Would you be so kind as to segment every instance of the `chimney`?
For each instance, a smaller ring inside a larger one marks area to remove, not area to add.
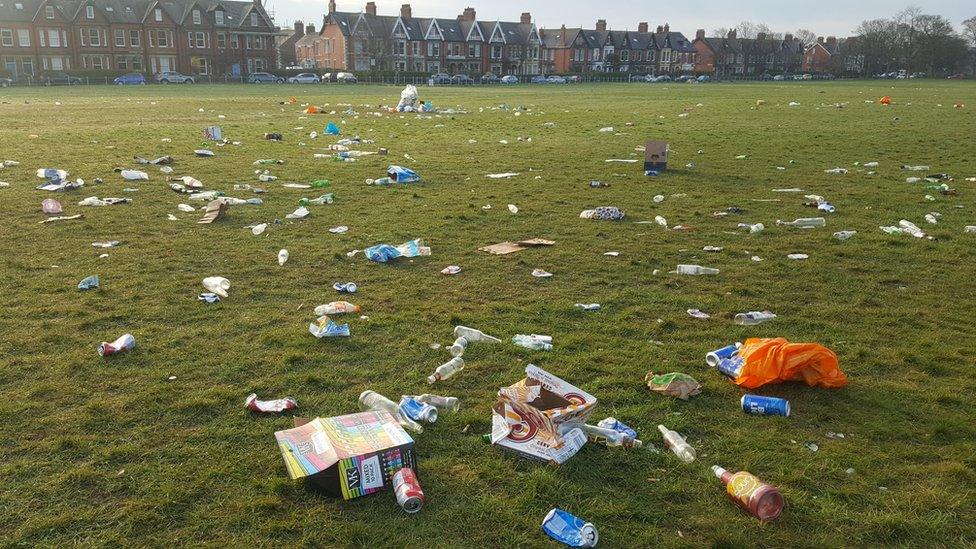
[[[733,40],[737,38],[737,30],[735,29],[731,29],[728,33],[728,39],[733,39]]]
[[[640,22],[638,26],[638,32],[643,33],[647,33],[648,31],[649,26],[647,22]]]
[[[306,26],[305,34],[310,35],[314,35],[315,33],[315,26],[314,24],[310,24]]]
[[[668,23],[667,22],[664,26],[663,31],[664,33],[668,33],[670,32],[670,28]]]
[[[605,19],[601,19],[596,22],[595,29],[597,31],[606,31],[607,25],[606,21]]]
[[[337,10],[336,4],[335,0],[330,0],[328,4],[328,13],[331,14],[336,12]]]
[[[565,46],[567,45],[566,39],[567,29],[564,23],[563,25],[562,23],[560,31],[559,40],[560,45]]]
[[[400,15],[401,19],[408,21],[412,18],[412,10],[410,4],[402,4],[400,10]]]
[[[758,32],[756,38],[758,43],[759,42],[764,42],[766,39],[766,33],[762,32]]]
[[[826,39],[826,44],[833,46],[837,46],[837,38],[832,36]]]
[[[294,30],[295,34],[302,35],[304,34],[304,23],[300,20],[294,22]]]
[[[366,3],[365,10],[366,14],[374,16],[376,16],[377,12],[377,10],[375,2],[371,1]]]
[[[464,9],[462,14],[458,16],[458,21],[476,21],[476,9],[469,7]]]
[[[823,38],[822,36],[817,38],[817,43],[819,44],[823,44],[824,42],[824,36]]]
[[[793,42],[794,38],[795,37],[791,34],[787,33],[786,35],[785,33],[784,40],[786,42]]]
[[[706,34],[704,29],[698,29],[696,33],[696,40],[704,40]]]
[[[520,23],[523,24],[531,24],[531,13],[527,12],[523,12],[521,15],[520,19]]]
[[[663,33],[663,26],[659,26],[661,25],[657,26],[656,33],[659,34]]]

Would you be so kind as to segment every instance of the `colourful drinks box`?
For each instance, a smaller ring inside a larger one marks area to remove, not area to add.
[[[294,428],[276,432],[275,436],[291,479],[305,479],[308,488],[348,500],[391,488],[393,475],[401,468],[407,467],[417,470],[413,440],[389,413],[372,411],[331,418],[316,418],[310,421],[296,417]]]

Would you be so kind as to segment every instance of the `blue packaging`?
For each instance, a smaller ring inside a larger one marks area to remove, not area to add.
[[[401,400],[399,406],[401,411],[410,418],[416,421],[423,421],[431,423],[436,422],[438,413],[436,408],[429,404],[419,401],[414,398],[405,396]]]
[[[732,379],[736,379],[738,377],[744,362],[743,358],[737,355],[730,358],[721,359],[717,367],[718,371],[724,375]]]
[[[790,404],[788,400],[774,397],[747,394],[742,397],[740,401],[742,409],[745,413],[756,415],[780,415],[786,417],[790,417]]]
[[[594,526],[563,510],[554,507],[545,517],[542,524],[543,531],[552,538],[571,547],[596,547],[599,538],[597,530]]]
[[[599,427],[616,431],[625,435],[633,439],[637,439],[639,438],[636,431],[613,417],[608,417],[599,421],[597,425]]]
[[[738,351],[741,346],[741,343],[735,343],[713,351],[706,354],[706,363],[711,367],[717,367],[722,359],[732,358]]]

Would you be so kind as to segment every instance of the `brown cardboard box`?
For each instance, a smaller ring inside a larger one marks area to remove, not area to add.
[[[645,172],[652,171],[659,172],[664,171],[667,167],[668,147],[668,143],[663,141],[648,141],[645,146],[645,159],[644,168]]]

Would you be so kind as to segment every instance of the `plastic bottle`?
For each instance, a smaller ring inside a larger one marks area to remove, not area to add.
[[[659,215],[654,217],[657,224],[667,229],[668,225],[668,224],[667,220],[663,217]]]
[[[910,234],[914,237],[919,238],[925,238],[927,235],[918,226],[911,222],[907,220],[900,220],[899,225],[906,233]]]
[[[289,257],[289,253],[287,249],[283,249],[278,252],[277,258],[279,265],[282,266],[288,261]]]
[[[453,357],[461,357],[463,354],[468,344],[468,340],[463,337],[457,337],[453,344],[451,346],[449,350]]]
[[[277,180],[277,177],[266,173],[259,175],[259,180],[263,182],[271,182]]]
[[[791,222],[786,222],[779,220],[776,221],[777,226],[789,226],[804,229],[811,229],[825,226],[826,222],[825,218],[819,217],[817,218],[799,218]]]
[[[331,204],[334,202],[335,196],[333,193],[328,193],[314,199],[302,198],[298,201],[300,206],[316,205]]]
[[[500,339],[488,335],[479,330],[459,325],[454,328],[454,337],[464,337],[469,342],[478,342],[501,343]]]
[[[221,277],[208,277],[203,280],[203,285],[207,290],[224,298],[228,297],[227,291],[232,286],[228,279]]]
[[[640,448],[644,445],[641,440],[633,438],[623,433],[613,429],[585,424],[579,426],[588,437],[594,442],[602,443],[610,447]]]
[[[360,311],[360,307],[346,301],[336,301],[316,307],[314,311],[316,315],[333,315],[349,313],[355,313]]]
[[[711,470],[726,486],[728,496],[734,503],[762,521],[771,521],[776,519],[781,513],[785,504],[785,500],[777,488],[764,482],[750,473],[744,471],[732,473],[717,465],[712,465]]]
[[[311,188],[316,189],[325,188],[330,186],[331,182],[326,179],[321,179],[319,180],[315,180],[310,183]]]
[[[845,241],[857,234],[857,231],[852,231],[846,230],[844,231],[840,231],[833,234],[834,238],[841,241]]]
[[[764,225],[761,223],[753,224],[741,223],[737,225],[739,228],[748,229],[753,234],[761,232],[765,229]]]
[[[359,402],[361,410],[366,411],[370,410],[379,411],[386,411],[393,415],[403,427],[411,430],[417,433],[423,433],[423,427],[402,413],[399,406],[394,402],[382,395],[371,390],[367,390],[362,392],[359,398]]]
[[[417,400],[421,402],[427,403],[439,409],[456,413],[459,411],[460,406],[459,399],[455,397],[446,397],[430,394],[423,394],[416,397]]]
[[[678,432],[670,430],[665,425],[658,425],[658,429],[662,433],[665,444],[679,459],[685,463],[691,463],[696,458],[696,453],[693,447],[687,443],[683,437]]]
[[[717,275],[720,271],[717,269],[704,267],[697,265],[677,265],[677,274],[688,275]]]
[[[396,182],[389,177],[383,177],[378,179],[367,179],[366,182],[367,185],[371,185],[384,186],[391,185]]]
[[[541,350],[548,351],[552,349],[551,336],[547,336],[534,334],[528,335],[518,334],[512,338],[512,342],[517,345],[532,350]]]
[[[735,324],[745,326],[754,326],[777,317],[778,316],[768,311],[754,311],[752,312],[736,314],[734,318]]]
[[[429,384],[433,384],[437,381],[442,381],[448,379],[464,368],[464,360],[460,357],[456,357],[436,368],[435,372],[427,378]]]

